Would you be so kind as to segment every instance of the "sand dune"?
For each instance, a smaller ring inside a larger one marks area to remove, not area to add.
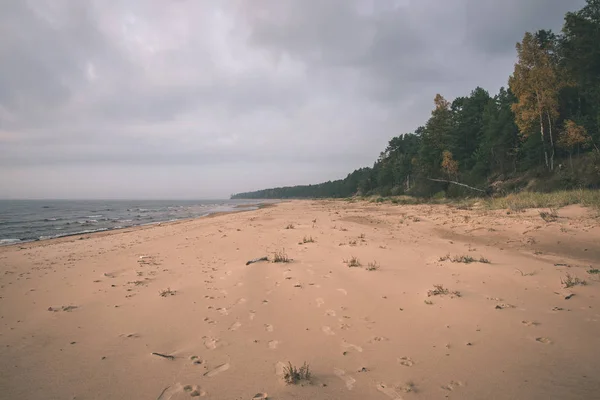
[[[536,209],[517,214],[504,211],[462,210],[446,206],[401,206],[339,201],[292,201],[268,208],[146,228],[0,248],[0,399],[266,399],[564,399],[591,399],[600,397],[600,273],[600,227],[597,212],[573,206],[559,210],[557,221],[545,222]],[[298,367],[307,362],[313,375],[310,384],[286,385],[282,376],[289,361]],[[278,252],[293,260],[288,263],[258,262],[246,266],[246,261]],[[361,266],[348,267],[352,259]]]

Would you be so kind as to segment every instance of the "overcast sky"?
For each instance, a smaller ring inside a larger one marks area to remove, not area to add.
[[[565,12],[582,8],[584,0],[243,0],[202,1],[182,0],[0,0],[0,198],[225,198],[231,193],[276,186],[313,183],[342,178],[357,167],[370,166],[393,136],[412,131],[428,119],[436,92],[451,100],[481,86],[493,94],[506,85],[515,61],[515,44],[526,32],[544,28],[560,31]]]

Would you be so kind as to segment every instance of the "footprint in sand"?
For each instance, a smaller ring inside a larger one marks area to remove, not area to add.
[[[362,347],[349,343],[344,341],[344,342],[341,343],[341,347],[347,349],[353,349],[359,352],[361,352],[363,351]]]
[[[395,391],[392,387],[390,387],[383,383],[377,383],[376,385],[376,389],[387,396],[391,399],[398,400],[402,400],[402,396]]]
[[[441,389],[449,391],[452,391],[460,387],[465,386],[463,385],[465,384],[460,381],[451,381],[450,383],[441,387]]]
[[[226,308],[222,308],[220,307],[216,309],[220,314],[224,315],[228,315],[229,313],[228,309]]]
[[[196,385],[185,385],[183,388],[184,392],[189,393],[190,397],[204,397],[206,394],[206,392]]]
[[[325,314],[329,316],[335,317],[336,316],[336,312],[334,310],[330,309],[328,310],[326,310]]]
[[[409,357],[402,357],[397,359],[398,363],[404,366],[411,367],[414,365],[414,361]]]
[[[347,291],[345,289],[341,288],[340,288],[336,290],[342,293],[342,294],[347,295]]]
[[[331,330],[332,329],[328,326],[323,326],[322,329],[323,333],[325,333],[327,335],[332,336],[336,334]]]
[[[352,390],[354,385],[356,381],[355,379],[347,375],[345,371],[341,369],[335,368],[334,369],[334,374],[340,378],[345,384],[348,390]]]
[[[258,393],[254,395],[251,400],[264,400],[268,399],[268,397],[267,393]]]
[[[183,385],[180,383],[175,384],[175,385],[165,388],[157,399],[158,400],[162,400],[181,399],[188,396],[191,397],[202,397],[206,396],[206,392],[198,385]]]
[[[269,324],[265,324],[264,326],[266,331],[269,332],[273,332],[274,330],[274,329],[273,325]]]
[[[246,303],[247,301],[247,299],[243,298],[241,298],[236,301],[236,305],[241,305]]]
[[[278,346],[280,342],[276,340],[273,340],[268,342],[268,347],[273,350],[277,349]]]
[[[527,326],[537,326],[541,324],[539,322],[524,320],[520,322],[523,322],[521,323]]]
[[[256,314],[256,312],[254,311],[250,311],[249,315],[249,319],[252,320],[255,318]]]
[[[549,339],[544,337],[539,337],[535,339],[538,342],[545,344],[550,344],[553,342]]]
[[[236,321],[236,322],[231,325],[229,329],[230,331],[234,331],[240,328],[242,324],[241,323]]]
[[[204,376],[208,377],[212,377],[216,375],[229,369],[230,368],[230,364],[228,363],[224,363],[226,364],[222,364],[215,368],[205,373]]]
[[[218,340],[213,338],[206,338],[204,342],[204,345],[207,349],[212,350],[216,349]]]
[[[319,308],[324,304],[324,300],[321,298],[317,298],[316,301],[317,307]]]

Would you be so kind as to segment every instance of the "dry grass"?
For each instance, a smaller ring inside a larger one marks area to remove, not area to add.
[[[176,291],[172,290],[169,288],[162,290],[159,291],[159,295],[162,297],[172,296],[176,294]]]
[[[549,211],[540,211],[539,214],[542,219],[547,223],[554,222],[558,219],[558,213],[556,209],[552,208],[551,207]]]
[[[561,278],[561,283],[565,288],[569,288],[580,285],[586,285],[587,283],[586,281],[579,278],[569,273],[568,273],[564,276],[566,277]]]
[[[287,367],[284,368],[284,379],[287,384],[297,384],[303,381],[310,382],[311,377],[311,373],[309,369],[309,365],[305,362],[300,368],[297,368],[289,362]]]
[[[273,262],[276,263],[287,263],[291,262],[291,259],[290,259],[285,251],[285,249],[280,250],[282,251],[276,251],[273,256]]]
[[[361,267],[362,265],[357,257],[353,256],[348,260],[344,260],[344,263],[346,263],[348,267]]]
[[[435,284],[433,289],[428,291],[427,295],[429,296],[427,297],[436,296],[451,295],[457,297],[461,297],[461,296],[460,292],[456,291],[451,291],[440,284]]]
[[[504,197],[487,199],[483,200],[483,204],[490,209],[509,209],[515,211],[519,211],[530,208],[558,208],[573,204],[579,204],[591,207],[600,208],[600,190],[594,190],[582,189],[580,190],[558,191],[550,193],[528,192],[522,192],[514,194],[510,194]]]
[[[380,267],[379,263],[376,261],[372,261],[374,262],[369,262],[367,267],[366,270],[369,271],[375,271],[379,269]]]
[[[465,263],[467,264],[476,262],[490,264],[490,260],[482,256],[478,259],[476,259],[469,255],[463,255],[451,257],[449,253],[445,255],[440,257],[437,259],[441,262],[450,260],[451,262],[456,263]]]
[[[315,241],[313,237],[311,236],[308,237],[306,236],[305,235],[302,241],[303,244],[310,243],[314,243]]]

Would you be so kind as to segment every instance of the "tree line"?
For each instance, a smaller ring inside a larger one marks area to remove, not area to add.
[[[519,190],[524,188],[543,191],[583,187],[600,188],[600,0],[588,0],[582,10],[566,13],[562,30],[558,35],[548,29],[526,34],[516,46],[518,59],[506,88],[502,88],[493,96],[478,86],[469,95],[449,101],[439,94],[434,98],[434,108],[428,121],[414,131],[392,138],[373,166],[355,170],[344,179],[319,184],[275,188],[233,195],[232,198],[268,198],[347,197],[355,195],[371,195],[460,196],[474,193],[472,187],[489,193]]]

